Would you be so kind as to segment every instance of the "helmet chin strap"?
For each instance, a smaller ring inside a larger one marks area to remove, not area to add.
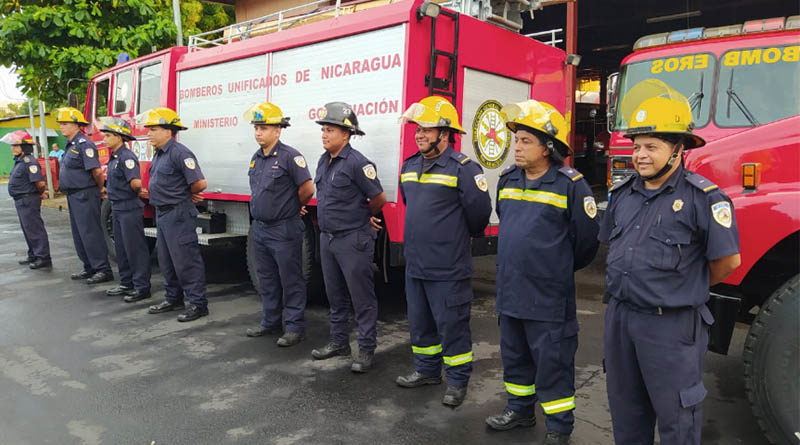
[[[433,151],[437,156],[440,152],[438,145],[442,139],[442,131],[440,130],[439,129],[438,134],[436,141],[430,144],[427,150],[421,151],[423,150],[420,151],[422,155],[426,155],[432,152]]]
[[[684,143],[683,138],[674,145],[673,151],[665,165],[656,173],[650,176],[641,176],[643,181],[652,181],[657,179],[661,177],[667,173],[673,166],[675,162],[679,157],[679,150],[683,147]]]

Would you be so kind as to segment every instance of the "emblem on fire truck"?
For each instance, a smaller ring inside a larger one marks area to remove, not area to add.
[[[472,137],[475,153],[479,161],[484,167],[494,169],[502,165],[508,153],[511,140],[511,136],[500,113],[502,106],[500,103],[494,100],[488,100],[481,104],[476,112],[472,127]]]

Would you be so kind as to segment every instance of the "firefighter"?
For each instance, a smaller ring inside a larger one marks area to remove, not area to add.
[[[260,147],[251,158],[248,173],[251,191],[250,210],[253,217],[252,232],[253,236],[256,272],[258,277],[258,290],[262,303],[262,317],[259,327],[246,330],[249,337],[283,333],[276,343],[284,347],[292,346],[305,339],[304,311],[306,304],[306,287],[302,272],[301,256],[305,225],[300,215],[301,207],[309,201],[314,192],[313,185],[306,161],[300,152],[280,141],[282,129],[290,126],[288,117],[284,117],[279,107],[271,103],[256,103],[244,114],[254,127],[255,140]],[[285,322],[285,332],[281,322]]]
[[[709,286],[719,283],[740,264],[738,233],[733,206],[727,195],[707,179],[684,168],[682,158],[683,151],[703,146],[705,140],[692,133],[692,114],[687,98],[673,91],[643,100],[631,115],[626,136],[634,142],[632,160],[637,173],[615,184],[610,191],[610,203],[600,228],[599,241],[608,244],[606,296],[609,300],[604,323],[604,348],[608,395],[615,441],[619,444],[653,444],[656,423],[662,444],[701,444],[702,403],[707,393],[703,383],[703,363],[713,317],[706,305],[709,297]]]
[[[51,260],[48,236],[40,212],[41,200],[45,198],[46,183],[38,163],[32,155],[33,151],[33,140],[30,134],[22,130],[18,130],[7,134],[0,141],[11,145],[14,162],[8,181],[8,192],[14,200],[24,238],[28,247],[26,259],[18,261],[20,265],[27,265],[32,269],[39,269],[51,266]]]
[[[350,145],[351,136],[366,134],[360,129],[356,115],[348,104],[341,102],[327,103],[316,123],[322,126],[322,143],[325,150],[318,163],[314,180],[317,192],[317,214],[320,231],[320,253],[325,286],[330,306],[330,341],[323,347],[312,351],[313,358],[318,360],[350,355],[349,334],[349,314],[352,307],[358,327],[358,355],[352,360],[351,371],[365,373],[372,367],[376,345],[377,299],[374,288],[372,264],[377,231],[373,230],[374,216],[379,213],[386,200],[374,163]]]
[[[136,116],[137,123],[147,128],[149,141],[156,149],[150,168],[149,189],[142,189],[141,198],[149,198],[149,202],[156,210],[157,240],[156,245],[159,265],[165,279],[165,301],[149,307],[148,313],[155,314],[179,310],[185,310],[176,318],[180,322],[189,322],[208,315],[204,263],[202,259],[196,229],[196,217],[198,212],[194,204],[203,200],[201,193],[208,186],[194,154],[186,147],[174,139],[179,131],[186,130],[175,111],[165,107],[157,107]],[[190,305],[185,308],[184,297],[189,299]]]
[[[515,135],[514,164],[502,172],[498,183],[497,208],[499,221],[496,310],[498,311],[507,405],[502,414],[488,417],[485,422],[494,430],[507,430],[515,426],[535,426],[534,403],[538,399],[546,416],[547,432],[544,443],[550,445],[567,444],[574,425],[574,357],[578,346],[574,272],[590,263],[596,254],[598,225],[595,220],[597,207],[588,183],[576,169],[564,165],[564,159],[571,154],[567,141],[569,127],[563,116],[551,104],[531,100],[505,106],[502,110],[507,126]]]
[[[142,187],[138,158],[125,144],[134,139],[129,122],[117,117],[106,117],[99,120],[100,128],[107,148],[112,151],[110,160],[107,167],[108,198],[112,206],[113,234],[120,279],[119,285],[106,291],[108,296],[123,296],[123,300],[128,303],[139,301],[150,297],[150,285],[151,269],[150,254],[144,234],[143,202],[139,197]]]
[[[101,200],[106,197],[106,189],[97,150],[93,142],[84,135],[81,129],[89,124],[78,109],[69,107],[56,109],[57,117],[61,132],[68,140],[62,160],[59,176],[59,186],[61,191],[67,195],[67,200],[72,234],[76,252],[83,265],[83,271],[71,275],[71,279],[76,280],[86,279],[86,283],[93,284],[112,281],[114,277],[108,259],[108,253],[102,229],[100,215]]]
[[[470,236],[481,236],[490,219],[491,205],[487,181],[480,166],[453,148],[454,135],[463,132],[456,109],[443,97],[429,96],[411,106],[402,116],[406,121],[417,125],[415,140],[419,151],[404,162],[400,175],[402,199],[406,206],[405,227],[406,288],[410,332],[415,370],[409,375],[396,377],[398,386],[409,388],[441,383],[441,369],[443,361],[448,385],[442,403],[452,407],[459,406],[465,398],[472,369],[472,345],[469,325],[472,295],[471,281],[472,267]]]

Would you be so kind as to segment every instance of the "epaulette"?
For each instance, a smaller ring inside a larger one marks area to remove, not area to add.
[[[78,139],[78,143],[81,143],[86,142],[86,139],[82,138],[79,140]]]
[[[465,154],[464,153],[453,150],[452,151],[450,156],[462,165],[464,165],[470,162],[470,158]]]
[[[616,191],[629,182],[634,176],[635,175],[627,175],[622,179],[612,184],[611,188],[609,188],[608,192]]]
[[[506,168],[500,173],[500,177],[504,176],[514,171],[517,167],[515,164],[512,164]]]
[[[574,168],[569,166],[562,166],[558,171],[565,175],[569,178],[574,182],[575,182],[583,178],[583,174]]]
[[[30,156],[26,155],[23,159],[25,163],[30,163],[31,161],[31,160]]]
[[[706,193],[710,191],[718,188],[718,186],[709,180],[702,176],[698,174],[691,172],[687,172],[685,176],[686,180],[692,185]]]

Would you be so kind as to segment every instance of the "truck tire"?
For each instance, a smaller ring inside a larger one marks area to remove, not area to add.
[[[314,303],[323,304],[327,302],[324,292],[324,288],[320,263],[317,259],[316,250],[316,244],[317,234],[313,225],[307,223],[304,235],[301,255],[302,273],[307,289],[307,301]],[[259,287],[259,282],[255,264],[255,246],[253,238],[253,225],[251,224],[248,234],[246,251],[248,272],[254,289],[258,292]]]
[[[800,274],[789,280],[769,297],[754,320],[746,340],[743,354],[746,389],[755,417],[771,444],[797,444],[796,432],[800,430],[800,401],[798,397],[798,385],[800,385],[800,334]]]

